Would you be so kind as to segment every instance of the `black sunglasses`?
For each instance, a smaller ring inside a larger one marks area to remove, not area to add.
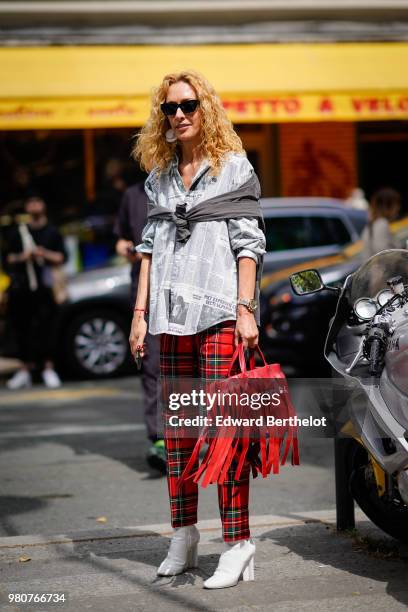
[[[188,100],[184,101],[179,104],[172,102],[166,102],[161,104],[160,107],[163,113],[167,116],[172,116],[176,115],[178,108],[180,108],[184,114],[191,114],[196,110],[200,103],[199,99]]]

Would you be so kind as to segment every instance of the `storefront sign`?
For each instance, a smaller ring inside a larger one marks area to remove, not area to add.
[[[318,121],[364,121],[402,119],[408,119],[408,92],[397,92],[379,96],[371,93],[355,94],[312,95],[281,95],[235,96],[223,95],[222,100],[229,117],[235,123],[266,123]],[[137,127],[143,125],[148,117],[150,101],[147,97],[121,99],[67,99],[55,100],[0,101],[0,129],[5,130],[31,129],[121,127]]]
[[[0,50],[0,130],[30,129],[122,127],[137,127],[144,124],[149,114],[151,92],[161,81],[165,74],[186,69],[186,64],[209,79],[221,97],[230,118],[236,123],[277,123],[288,122],[400,120],[408,119],[408,42],[380,42],[376,43],[322,43],[163,45],[114,45],[39,47],[5,47]]]
[[[395,119],[408,119],[408,91],[400,94],[394,92],[384,96],[372,94],[297,95],[289,96],[268,96],[253,98],[246,97],[233,99],[229,98],[223,98],[224,105],[231,119],[236,123],[245,122],[326,121],[365,121]]]
[[[39,101],[35,100],[22,103],[14,103],[0,102],[0,129],[6,130],[31,129],[61,129],[111,127],[125,127],[142,125],[148,115],[150,102],[146,99],[138,100],[124,100],[110,99],[108,100],[61,100]]]

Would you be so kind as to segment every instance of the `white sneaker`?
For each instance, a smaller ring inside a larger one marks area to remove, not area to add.
[[[200,535],[194,524],[189,526],[176,528],[172,538],[168,554],[157,570],[157,575],[162,576],[173,576],[181,573],[190,568],[197,567],[198,556],[197,555],[197,546],[200,539]]]
[[[42,377],[45,385],[49,388],[57,388],[61,386],[61,381],[57,373],[51,368],[46,368],[42,373]]]
[[[250,539],[246,540],[238,541],[235,545],[229,546],[228,550],[221,554],[217,568],[214,574],[204,582],[204,588],[211,589],[216,589],[235,586],[242,575],[244,581],[250,581],[254,580],[254,567],[255,545]]]
[[[12,377],[12,378],[7,381],[6,385],[8,389],[13,390],[17,390],[26,387],[32,387],[32,381],[30,372],[27,370],[19,369]]]

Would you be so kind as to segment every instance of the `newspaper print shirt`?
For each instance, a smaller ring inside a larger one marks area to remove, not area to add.
[[[256,218],[235,219],[203,222],[192,225],[191,236],[186,243],[176,243],[176,226],[172,221],[152,219],[148,221],[142,233],[142,243],[137,247],[137,251],[152,254],[150,281],[149,327],[150,334],[192,335],[223,321],[236,319],[238,283],[237,272],[237,260],[244,256],[257,260],[265,251],[265,238]],[[186,210],[190,210],[201,201],[235,189],[248,180],[254,171],[245,155],[231,154],[217,176],[211,176],[209,162],[203,161],[192,182],[190,189],[186,190],[178,170],[177,157],[159,176],[154,169],[145,181],[145,190],[149,199],[149,210],[160,205],[174,212],[178,204],[186,203]]]

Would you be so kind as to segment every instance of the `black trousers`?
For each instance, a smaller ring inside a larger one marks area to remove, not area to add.
[[[157,416],[158,404],[158,388],[160,369],[160,336],[154,336],[148,333],[145,339],[146,349],[145,355],[143,359],[143,363],[141,377],[142,386],[144,391],[144,418],[147,430],[148,437],[153,441],[162,436],[157,434],[158,420]]]
[[[55,302],[51,288],[42,287],[33,292],[28,289],[13,289],[9,290],[8,311],[8,318],[14,330],[19,358],[25,363],[31,362],[42,367],[44,362],[53,358],[53,352],[55,337],[55,320],[58,307]]]
[[[144,419],[147,431],[148,438],[153,441],[157,440],[163,434],[158,433],[158,406],[159,388],[158,388],[160,373],[160,336],[147,333],[145,340],[146,349],[142,367],[141,377],[141,381],[144,393]],[[138,280],[137,276],[133,274],[131,288],[131,304],[133,309],[136,299]]]

